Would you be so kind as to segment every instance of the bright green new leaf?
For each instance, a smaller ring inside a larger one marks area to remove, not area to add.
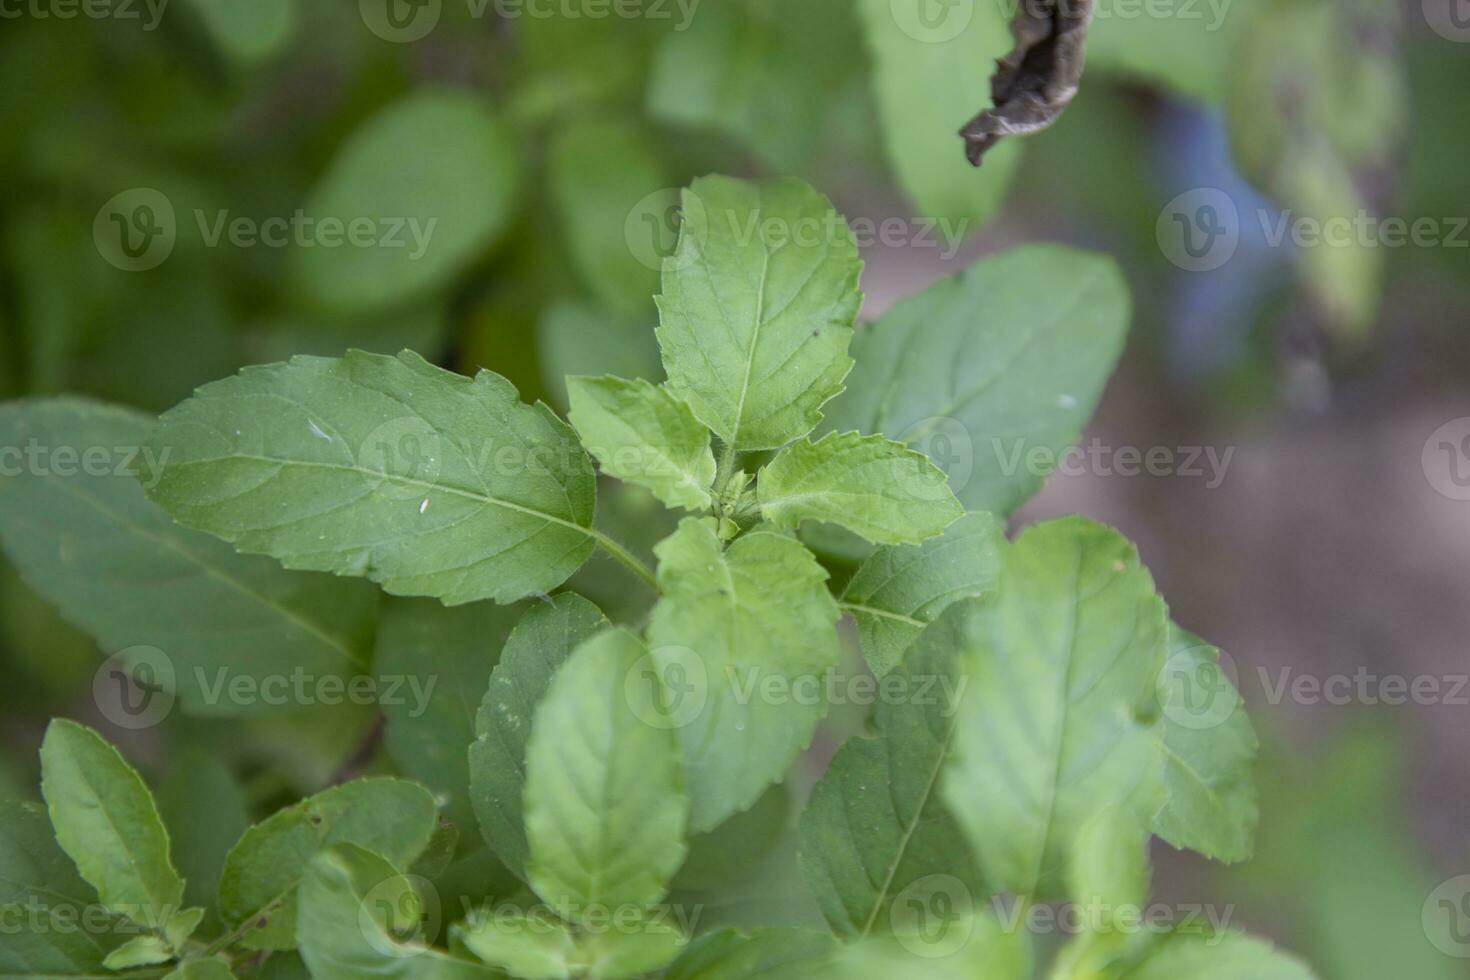
[[[995,595],[954,605],[944,617],[965,652],[961,663],[968,683],[957,726],[955,750],[944,783],[945,798],[968,837],[990,886],[1043,902],[1062,897],[1070,849],[1082,825],[1101,809],[1116,806],[1146,822],[1162,803],[1162,752],[1155,685],[1166,656],[1167,612],[1133,546],[1113,530],[1079,517],[1028,528],[1004,553],[1000,586]]]
[[[270,559],[242,555],[210,536],[179,527],[144,495],[170,461],[146,446],[152,422],[141,414],[75,398],[13,403],[0,409],[0,444],[37,448],[39,464],[0,482],[0,540],[28,584],[111,651],[140,647],[137,670],[154,670],[152,680],[176,688],[185,709],[196,714],[229,715],[282,710],[256,697],[245,704],[229,697],[231,679],[288,676],[298,670],[315,677],[351,677],[366,663],[379,597],[371,584],[287,571]]]
[[[289,949],[296,945],[297,887],[304,869],[314,855],[334,845],[348,843],[366,848],[404,870],[430,842],[437,825],[433,796],[415,783],[389,778],[361,779],[331,788],[284,809],[250,828],[230,852],[220,879],[219,910],[227,925],[234,928],[253,918],[254,924],[244,934],[242,944],[253,949]]]
[[[918,546],[890,546],[875,551],[858,569],[844,591],[840,605],[857,623],[863,652],[870,669],[880,678],[896,665],[924,627],[958,599],[982,595],[994,589],[998,580],[1001,548],[1005,545],[1003,530],[992,515],[982,512],[965,515],[941,535]]]
[[[807,881],[834,932],[854,939],[915,928],[913,902],[923,905],[936,897],[957,909],[972,907],[988,894],[964,839],[940,796],[941,776],[951,751],[963,687],[957,661],[965,650],[965,636],[956,627],[956,618],[944,617],[923,631],[904,661],[884,678],[884,695],[874,712],[875,738],[853,737],[844,744],[815,788],[801,820],[801,865]]]
[[[687,805],[682,789],[678,750],[672,732],[658,725],[653,699],[637,675],[649,661],[642,641],[624,630],[605,630],[579,646],[557,672],[535,716],[527,748],[524,794],[525,834],[529,845],[528,879],[542,899],[576,921],[590,905],[619,910],[658,902],[684,857]]]
[[[395,980],[492,980],[500,974],[484,965],[427,947],[425,934],[445,912],[432,892],[420,892],[413,881],[376,853],[352,844],[339,844],[316,855],[303,870],[300,892],[300,911],[296,930],[301,938],[301,954],[313,980],[361,980],[365,977],[380,977]]]
[[[1192,980],[1315,980],[1311,969],[1295,958],[1278,951],[1269,943],[1236,934],[1175,934],[1164,938],[1144,961],[1120,975],[1118,980],[1178,980],[1186,977]]]
[[[692,832],[703,833],[753,804],[770,783],[782,779],[824,714],[823,677],[839,660],[835,623],[840,614],[825,585],[827,574],[799,541],[770,531],[757,530],[739,537],[725,550],[709,522],[687,517],[676,532],[657,546],[658,578],[663,597],[653,611],[648,632],[653,664],[644,680],[661,688],[661,723],[677,732],[690,802]]]
[[[511,216],[517,203],[520,165],[514,134],[483,99],[467,91],[432,89],[415,91],[380,111],[349,137],[303,206],[315,235],[291,251],[293,283],[315,304],[334,311],[366,312],[418,297],[447,284],[493,242]],[[328,248],[329,235],[338,245]]]
[[[1212,859],[1235,862],[1250,858],[1259,814],[1252,771],[1259,744],[1238,692],[1220,665],[1220,652],[1172,624],[1169,633],[1169,659],[1160,679],[1167,804],[1154,818],[1153,831],[1176,847],[1195,850]]]
[[[664,260],[658,334],[670,388],[690,405],[696,417],[737,450],[773,449],[807,433],[821,420],[821,406],[839,393],[852,362],[847,352],[861,298],[857,285],[862,266],[850,231],[827,199],[799,180],[787,179],[760,185],[714,176],[698,179],[682,195],[682,225],[675,253]]]
[[[1006,515],[1035,490],[1063,452],[1075,442],[1122,350],[1131,308],[1126,284],[1113,260],[1057,246],[1028,246],[984,259],[965,271],[899,303],[859,335],[852,350],[858,362],[844,395],[829,406],[827,429],[881,433],[922,451],[948,474],[951,487],[966,508]]]
[[[978,3],[927,4],[927,0],[862,0],[857,4],[873,63],[872,82],[889,163],[899,184],[922,215],[959,222],[962,232],[985,221],[999,205],[1019,161],[1022,148],[1018,140],[1004,141],[987,155],[979,172],[969,165],[958,132],[965,123],[988,105],[993,64],[1012,47],[1005,5]],[[932,369],[949,371],[947,363]]]
[[[646,199],[667,189],[669,182],[646,134],[628,122],[594,116],[559,127],[548,150],[547,171],[562,233],[575,268],[602,308],[620,317],[652,313],[652,297],[658,286],[659,253],[655,247],[663,228],[648,229],[645,220],[661,221],[662,210],[645,206]],[[672,208],[672,191],[658,198]]]
[[[109,970],[122,971],[137,967],[152,966],[168,962],[175,957],[168,942],[159,936],[148,934],[134,937],[112,951],[104,958],[103,963]]]
[[[59,845],[75,863],[82,877],[96,889],[102,905],[148,928],[161,929],[181,908],[184,883],[170,860],[169,839],[152,795],[138,774],[117,750],[91,729],[66,719],[54,719],[48,728],[41,748],[42,788]]]
[[[567,924],[550,915],[494,915],[478,920],[472,919],[455,930],[459,942],[482,961],[522,980],[563,980],[572,976],[578,953],[576,940]]]
[[[523,791],[526,767],[526,745],[530,737],[535,711],[550,687],[552,676],[577,647],[609,624],[597,606],[573,593],[561,593],[548,603],[531,605],[512,632],[491,675],[475,719],[475,741],[468,747],[469,794],[483,837],[497,857],[523,880],[529,851],[523,820]]]
[[[475,738],[476,695],[484,691],[503,646],[524,609],[481,602],[447,609],[433,600],[394,600],[386,603],[377,640],[374,673],[385,681],[380,693],[381,709],[386,722],[385,745],[399,771],[435,792],[445,816],[472,835],[474,816],[470,801],[466,746]]]
[[[805,519],[841,525],[874,543],[889,545],[916,544],[940,534],[965,512],[946,485],[946,474],[921,454],[884,437],[847,433],[829,433],[816,442],[802,440],[785,447],[759,473],[758,494],[763,517],[780,527],[794,530]]]
[[[651,973],[677,956],[685,941],[681,933],[667,924],[639,921],[622,923],[615,928],[576,934],[566,924],[550,916],[494,915],[479,921],[472,920],[456,932],[464,947],[486,962],[522,980],[565,980],[572,977],[585,977],[594,980],[625,980]]]
[[[555,588],[591,554],[595,484],[590,462],[569,428],[542,405],[526,406],[506,379],[485,370],[472,379],[439,369],[409,351],[392,358],[354,351],[341,358],[296,357],[288,363],[247,368],[236,376],[209,384],[163,416],[151,446],[171,454],[150,496],[181,522],[231,540],[241,551],[271,554],[289,567],[368,576],[394,594],[434,596],[451,605],[487,598],[505,603]]]
[[[570,377],[566,380],[571,404],[569,418],[588,451],[598,460],[604,473],[648,488],[666,505],[694,511],[706,510],[712,502],[709,490],[716,473],[716,463],[710,447],[710,433],[694,416],[687,405],[664,388],[648,382],[610,377]]]

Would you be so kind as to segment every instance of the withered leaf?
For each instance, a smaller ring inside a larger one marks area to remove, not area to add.
[[[999,61],[991,81],[993,108],[981,112],[959,132],[966,141],[966,155],[972,165],[979,167],[985,153],[1005,136],[1028,135],[1051,126],[1075,97],[1084,68],[1086,35],[1094,10],[1093,0],[1022,0],[1010,26],[1016,43],[1012,51]]]

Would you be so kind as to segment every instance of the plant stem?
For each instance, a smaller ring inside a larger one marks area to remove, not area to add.
[[[657,581],[652,571],[638,558],[611,537],[592,528],[589,532],[595,541],[612,557],[620,562],[657,593],[658,590]]]

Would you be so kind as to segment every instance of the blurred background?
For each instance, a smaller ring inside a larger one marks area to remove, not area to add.
[[[1263,742],[1257,859],[1230,869],[1160,850],[1159,891],[1168,902],[1210,902],[1309,959],[1327,979],[1470,976],[1470,853],[1470,176],[1470,1],[1438,0],[1098,0],[1083,91],[1056,127],[968,168],[955,130],[988,102],[990,64],[1009,47],[1007,0],[0,0],[0,392],[7,398],[72,392],[158,412],[240,366],[299,354],[410,348],[463,373],[488,366],[558,408],[569,372],[659,376],[653,325],[658,263],[677,235],[676,189],[698,174],[800,175],[834,198],[865,252],[866,318],[987,253],[1037,239],[1069,242],[1118,257],[1134,290],[1130,345],[1081,447],[1013,519],[1012,526],[1075,511],[1112,523],[1137,542],[1180,624],[1224,648]],[[311,716],[244,722],[180,721],[142,738],[110,730],[87,702],[102,652],[0,564],[0,795],[35,796],[35,750],[47,718],[64,713],[97,723],[157,774],[185,747],[219,754],[248,808],[312,789],[353,760],[363,729]],[[669,530],[665,513],[634,493],[605,496],[600,519],[645,550]],[[323,217],[374,215],[368,247],[332,247]],[[619,586],[595,564],[572,583],[615,612]],[[736,920],[778,904],[763,879]],[[436,214],[435,227],[391,227],[393,214]]]

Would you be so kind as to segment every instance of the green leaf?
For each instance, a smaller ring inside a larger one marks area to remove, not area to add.
[[[920,635],[905,661],[887,675],[873,721],[877,736],[851,738],[843,745],[816,786],[801,820],[801,865],[805,877],[834,932],[855,939],[911,927],[911,901],[927,902],[938,893],[956,909],[972,907],[988,894],[958,827],[943,803],[940,778],[950,756],[963,686],[957,661],[965,649],[962,609],[957,617],[944,616]]]
[[[761,529],[744,535],[724,550],[710,523],[686,517],[675,533],[657,546],[658,579],[663,595],[652,614],[648,631],[653,669],[645,677],[664,688],[660,723],[677,731],[691,808],[691,831],[702,834],[754,803],[769,784],[782,778],[810,739],[826,708],[825,698],[806,696],[821,692],[823,675],[839,661],[835,622],[840,614],[825,585],[827,574],[799,541]]]
[[[379,855],[352,844],[339,844],[313,857],[302,874],[298,931],[301,937],[301,954],[314,980],[360,980],[364,977],[382,977],[400,980],[492,980],[498,973],[479,963],[463,960],[424,945],[425,926],[442,914],[432,893],[420,893],[412,881]]]
[[[30,802],[0,800],[0,980],[53,976],[78,976],[99,973],[105,952],[94,935],[76,927],[87,907],[97,902],[96,891],[79,876],[74,862],[59,848],[46,808]]]
[[[647,975],[673,961],[687,943],[686,937],[676,928],[666,923],[640,920],[609,930],[590,933],[582,939],[579,961],[587,977],[593,980],[626,980]]]
[[[112,951],[104,958],[103,965],[113,971],[124,971],[132,968],[157,965],[168,962],[173,958],[173,952],[168,942],[159,936],[151,935],[143,935],[134,937]]]
[[[849,433],[829,433],[816,442],[801,440],[784,448],[759,472],[758,493],[763,517],[780,527],[793,530],[805,519],[840,525],[877,544],[916,544],[940,534],[964,513],[946,484],[946,474],[922,455],[886,438]]]
[[[826,198],[794,178],[758,185],[722,177],[698,178],[682,195],[682,225],[675,253],[664,261],[658,335],[671,391],[688,402],[696,417],[736,450],[774,449],[809,432],[821,419],[821,406],[839,393],[852,363],[847,352],[862,295],[857,288],[862,265],[850,231]]]
[[[1032,493],[1063,451],[1078,438],[1122,349],[1131,308],[1126,285],[1113,260],[1057,246],[1027,246],[984,259],[965,271],[899,303],[858,336],[853,348],[857,363],[845,395],[829,406],[827,429],[881,433],[922,451],[948,474],[952,490],[968,510],[988,510],[1004,517]]]
[[[562,980],[572,976],[577,959],[577,942],[569,927],[552,915],[492,915],[478,920],[471,920],[461,927],[456,927],[456,935],[465,948],[485,962],[523,980]]]
[[[80,877],[75,864],[59,846],[46,808],[31,802],[0,800],[0,905],[31,904],[85,906],[98,900],[95,890]]]
[[[1164,780],[1169,799],[1153,820],[1153,831],[1177,848],[1189,848],[1217,861],[1236,862],[1250,858],[1259,812],[1252,773],[1259,742],[1236,689],[1220,665],[1220,652],[1172,624],[1169,631],[1169,659],[1160,679],[1163,710]]]
[[[526,750],[535,711],[550,687],[552,676],[577,647],[609,624],[597,606],[573,593],[562,593],[547,603],[530,606],[513,630],[492,673],[475,720],[475,739],[468,751],[469,793],[483,837],[497,857],[523,880],[529,851],[523,819],[523,791],[526,767]]]
[[[25,927],[31,913],[20,905],[0,906],[0,980],[48,980],[70,977],[104,978],[112,975],[102,967],[104,953],[94,937],[77,928],[75,917],[47,912],[50,916],[39,931],[32,931]]]
[[[889,162],[896,178],[920,213],[932,219],[951,219],[979,225],[998,207],[1020,159],[1020,142],[1007,140],[990,152],[978,172],[968,164],[958,132],[987,102],[994,63],[1013,46],[1004,5],[955,3],[935,9],[916,2],[896,3],[889,0],[862,0],[857,5],[873,63],[873,87]],[[934,370],[947,370],[949,365],[935,365]]]
[[[220,959],[212,957],[211,958],[190,960],[182,963],[172,972],[167,975],[163,980],[231,980],[235,976],[227,963]]]
[[[189,904],[207,910],[205,917],[209,931],[218,931],[219,919],[214,910],[223,866],[232,847],[249,826],[248,801],[228,768],[216,758],[195,748],[170,759],[157,794],[160,812],[170,833],[174,860],[185,881],[184,899]]]
[[[600,462],[603,473],[649,488],[665,505],[696,511],[706,510],[711,504],[709,489],[717,472],[708,430],[694,417],[688,406],[661,387],[642,381],[608,377],[570,377],[566,379],[571,407],[569,418],[588,451]]]
[[[651,299],[658,286],[659,252],[638,248],[647,232],[640,220],[646,215],[655,221],[662,218],[661,209],[648,209],[644,203],[652,194],[669,209],[674,202],[663,167],[649,148],[651,141],[632,124],[614,119],[594,118],[573,122],[557,131],[549,148],[547,165],[550,188],[573,265],[602,308],[620,315],[641,315],[652,310]]]
[[[1175,934],[1165,938],[1143,962],[1122,974],[1118,980],[1175,980],[1186,977],[1196,980],[1315,980],[1312,971],[1302,962],[1273,948],[1269,943],[1235,934]]]
[[[431,840],[437,825],[433,796],[417,784],[390,778],[372,778],[338,785],[282,810],[250,828],[229,853],[221,878],[218,910],[232,929],[254,918],[257,922],[245,933],[241,944],[251,949],[289,949],[296,945],[296,892],[303,870],[314,855],[337,844],[348,843],[369,849],[398,868],[406,869]]]
[[[830,935],[805,929],[783,927],[758,930],[749,934],[727,928],[708,933],[691,943],[663,976],[664,980],[797,980],[811,976],[815,967],[826,962],[837,947]]]
[[[1151,875],[1148,859],[1148,831],[1134,815],[1119,807],[1110,807],[1101,810],[1081,825],[1073,842],[1068,871],[1068,892],[1072,900],[1090,912],[1089,921],[1096,929],[1106,924],[1116,910],[1126,907],[1142,908],[1147,899]]]
[[[393,358],[353,351],[341,359],[298,357],[287,363],[248,368],[235,377],[212,383],[164,415],[151,445],[172,454],[150,496],[182,523],[222,536],[242,551],[271,554],[289,567],[368,576],[393,594],[434,596],[451,605],[486,598],[506,603],[556,587],[581,565],[591,552],[595,484],[590,462],[569,428],[544,407],[522,404],[509,381],[485,370],[472,379],[438,369],[408,351]]]
[[[510,219],[517,204],[520,164],[514,135],[484,100],[469,92],[430,88],[411,93],[377,113],[350,136],[310,194],[303,211],[314,223],[308,246],[292,249],[290,275],[297,288],[316,305],[338,312],[367,312],[422,296],[449,283],[490,245]],[[339,247],[327,247],[325,222],[335,218],[348,230],[367,221],[369,244],[344,236]]]
[[[792,795],[784,784],[772,785],[748,810],[737,813],[710,831],[692,836],[688,842],[688,854],[673,883],[673,890],[715,891],[749,878],[759,870],[759,864],[782,839],[787,829]]]
[[[1028,528],[1004,553],[1000,589],[991,597],[959,603],[944,614],[965,649],[962,665],[969,682],[958,720],[955,749],[944,785],[945,799],[968,836],[988,884],[1043,902],[1062,895],[1069,850],[1084,822],[1104,807],[1118,806],[1146,822],[1162,802],[1162,746],[1156,725],[1155,685],[1166,655],[1167,612],[1133,546],[1111,529],[1078,517]]]
[[[170,861],[168,836],[153,797],[139,775],[110,744],[93,730],[64,718],[50,723],[41,748],[42,788],[59,845],[74,861],[82,877],[96,888],[101,904],[145,927],[161,929],[181,906],[184,883]]]
[[[677,955],[685,942],[681,932],[665,924],[646,921],[623,922],[612,928],[574,934],[568,926],[551,916],[495,915],[469,922],[456,932],[464,946],[481,959],[523,980],[563,980],[570,977],[587,977],[596,980],[619,980],[645,975],[665,965]]]
[[[609,908],[640,907],[659,901],[684,857],[687,805],[682,788],[677,746],[670,731],[649,723],[652,699],[636,681],[639,668],[646,662],[646,649],[638,638],[623,630],[607,630],[581,644],[560,668],[536,714],[526,751],[525,830],[530,849],[527,876],[541,898],[575,920],[589,905]]]
[[[377,590],[367,583],[285,571],[270,559],[241,555],[210,536],[178,527],[161,508],[145,499],[143,486],[157,480],[168,461],[146,446],[152,422],[141,414],[75,398],[15,403],[0,407],[0,445],[38,447],[37,463],[17,477],[0,481],[0,538],[28,584],[110,651],[147,645],[163,655],[149,659],[149,667],[170,666],[184,709],[197,714],[240,714],[281,710],[256,697],[248,705],[218,695],[220,682],[246,676],[256,681],[300,672],[315,678],[352,676],[365,664],[376,617]]]
[[[992,515],[982,512],[969,514],[949,526],[942,535],[917,546],[890,546],[875,551],[858,569],[844,591],[840,605],[856,621],[863,653],[872,672],[881,678],[896,665],[921,631],[955,601],[988,593],[997,586],[1000,564],[1000,550],[1005,544],[1003,530]]]
[[[993,915],[976,913],[969,909],[951,908],[934,903],[914,917],[909,929],[896,935],[873,938],[843,947],[829,958],[827,965],[813,974],[815,980],[1026,980],[1033,975],[1032,957],[1027,932],[1003,924]]]
[[[385,745],[399,772],[434,791],[448,819],[467,830],[473,827],[466,748],[475,738],[476,694],[485,690],[503,646],[524,609],[481,602],[447,609],[433,600],[392,600],[385,606],[373,669],[383,685],[379,699],[386,724]]]

